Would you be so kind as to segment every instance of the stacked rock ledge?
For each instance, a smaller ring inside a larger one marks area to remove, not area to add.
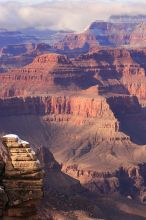
[[[5,194],[8,198],[7,203],[7,207],[5,213],[8,216],[14,217],[35,215],[35,214],[38,201],[43,197],[43,180],[44,172],[39,161],[36,156],[35,152],[31,148],[28,142],[22,140],[16,135],[10,134],[2,137],[2,142],[6,151],[5,166],[3,175],[2,180],[3,189]],[[1,195],[1,190],[0,193]]]

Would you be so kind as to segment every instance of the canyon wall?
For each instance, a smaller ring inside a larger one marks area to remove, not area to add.
[[[66,95],[59,96],[51,95],[53,96],[49,96],[27,97],[17,97],[5,99],[0,99],[0,114],[1,116],[8,115],[16,115],[31,114],[40,115],[51,114],[58,115],[65,114],[77,116],[92,117],[99,117],[106,116],[113,117],[113,115],[108,106],[105,99],[103,97],[93,98],[81,96],[64,96]]]
[[[118,114],[124,114],[131,113],[140,112],[140,107],[136,97],[128,96],[115,97],[106,99],[106,98],[100,96],[93,98],[82,95],[78,96],[64,96],[66,95],[58,96],[53,95],[51,96],[23,97],[19,97],[4,99],[0,99],[0,116],[27,115],[36,115],[40,116],[47,115],[46,120],[51,121],[77,121],[82,124],[82,123],[87,122],[93,123],[95,118],[96,119],[100,120],[99,125],[102,125],[102,121],[106,122],[110,121],[113,122],[113,126],[115,126],[115,130],[117,130],[119,125],[117,119],[114,117]],[[93,119],[92,121],[89,119]]]
[[[87,88],[96,84],[96,80],[93,76],[93,74],[88,74],[81,70],[81,68],[75,65],[68,57],[64,55],[54,54],[44,54],[46,55],[41,55],[35,58],[32,63],[22,68],[17,68],[11,69],[6,73],[1,74],[0,79],[3,83],[0,86],[0,97],[26,96],[38,94],[47,94],[51,91],[70,90],[74,91],[83,89]]]
[[[29,96],[34,96],[42,94],[48,94],[57,92],[62,91],[73,93],[83,91],[88,94],[86,90],[96,86],[96,95],[109,96],[122,94],[123,95],[133,95],[138,97],[139,101],[144,100],[146,96],[146,86],[145,68],[146,70],[145,61],[145,53],[143,50],[135,51],[137,50],[117,49],[100,49],[83,55],[81,55],[74,59],[70,59],[66,56],[57,54],[46,54],[36,57],[32,63],[22,68],[14,69],[10,69],[8,73],[4,73],[0,75],[1,84],[0,87],[0,97]],[[136,58],[140,55],[141,59]]]
[[[121,94],[130,94],[138,97],[140,103],[144,104],[146,97],[146,78],[145,74],[146,70],[146,64],[145,66],[146,60],[145,49],[122,49],[100,49],[96,51],[87,54],[81,55],[74,60],[75,64],[79,65],[83,68],[85,72],[91,72],[95,74],[94,76],[98,82],[98,90],[99,94],[104,95],[113,93],[114,95]]]
[[[114,130],[119,130],[119,124],[117,120],[111,110],[105,99],[101,97],[95,98],[90,98],[78,96],[53,96],[47,96],[19,98],[0,99],[0,116],[28,115],[32,115],[45,116],[46,114],[45,120],[48,122],[69,122],[74,123],[79,125],[86,124],[95,124],[95,119],[101,122],[96,124],[101,128],[110,128]]]

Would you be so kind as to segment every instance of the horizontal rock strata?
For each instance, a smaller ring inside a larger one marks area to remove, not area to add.
[[[31,149],[28,142],[20,140],[18,136],[14,135],[7,135],[2,137],[2,142],[7,151],[7,158],[5,162],[5,169],[2,180],[2,184],[4,187],[5,194],[7,195],[8,199],[7,203],[7,207],[5,215],[13,217],[16,216],[16,217],[23,216],[27,216],[35,214],[36,208],[35,206],[39,200],[43,197],[43,173],[42,168],[39,161],[36,156],[35,152]],[[1,191],[3,194],[3,189]]]

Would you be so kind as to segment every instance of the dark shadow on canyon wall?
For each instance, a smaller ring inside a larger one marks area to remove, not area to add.
[[[120,130],[130,137],[131,141],[136,144],[141,145],[145,145],[146,143],[146,113],[145,109],[142,109],[138,101],[137,97],[133,97],[132,102],[132,106],[131,104],[129,108],[129,102],[126,96],[124,100],[121,96],[121,98],[120,98],[111,97],[107,99],[107,101],[115,116],[119,121],[120,123]],[[119,102],[118,98],[119,99],[121,100]]]

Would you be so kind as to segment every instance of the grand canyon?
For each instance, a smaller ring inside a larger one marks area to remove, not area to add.
[[[140,14],[133,15],[129,14],[120,15],[116,14],[104,20],[98,20],[91,22],[85,30],[80,32],[73,31],[72,27],[68,30],[39,29],[31,27],[18,30],[0,29],[0,168],[0,219],[5,220],[90,220],[146,220],[146,85],[146,15]]]

